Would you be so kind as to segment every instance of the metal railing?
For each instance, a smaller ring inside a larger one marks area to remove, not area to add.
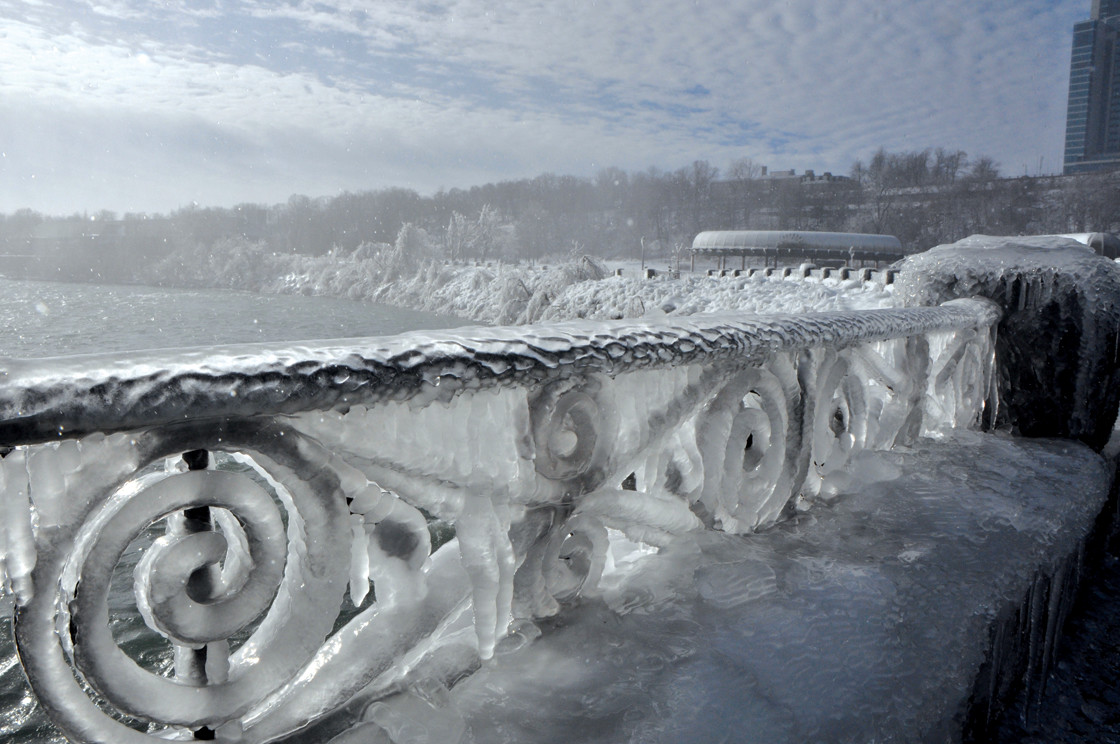
[[[0,387],[0,510],[0,549],[5,587],[16,596],[15,639],[31,687],[60,729],[75,742],[140,742],[165,726],[193,732],[195,737],[247,742],[273,741],[327,718],[358,695],[372,699],[441,654],[462,654],[440,640],[456,622],[474,624],[473,659],[487,659],[510,632],[556,613],[563,602],[595,591],[612,532],[657,547],[690,530],[751,531],[840,494],[859,450],[891,447],[949,428],[978,426],[995,404],[995,330],[1001,311],[987,300],[957,300],[935,307],[775,316],[718,315],[676,319],[493,328],[281,347],[254,346],[4,363]],[[153,668],[113,635],[111,618],[127,594],[148,635],[172,649],[166,669]]]

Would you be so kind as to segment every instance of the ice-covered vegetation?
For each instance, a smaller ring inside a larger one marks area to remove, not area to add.
[[[533,322],[546,317],[549,307],[573,285],[601,280],[608,274],[605,265],[590,256],[573,254],[557,265],[526,266],[498,263],[487,264],[441,261],[421,244],[418,250],[405,250],[401,237],[422,232],[407,224],[393,246],[361,246],[349,255],[332,254],[326,257],[300,257],[289,261],[290,270],[264,286],[265,291],[332,295],[460,316],[487,323],[510,324]]]
[[[739,310],[751,312],[797,312],[889,306],[890,291],[882,285],[837,280],[809,283],[758,276],[714,278],[663,271],[654,279],[640,278],[636,267],[628,267],[620,277],[613,274],[605,262],[574,249],[554,263],[520,263],[449,260],[422,229],[409,223],[402,227],[394,244],[363,243],[351,251],[337,248],[321,256],[272,253],[261,243],[227,239],[210,251],[197,246],[176,251],[141,274],[142,282],[161,285],[229,288],[260,292],[330,296],[394,305],[467,318],[484,323],[504,325],[568,319],[612,319]]]
[[[573,284],[603,279],[608,271],[600,261],[585,255],[571,255],[557,266],[521,266],[512,264],[453,261],[439,257],[422,229],[406,223],[393,244],[363,243],[352,251],[336,248],[321,256],[270,253],[263,244],[234,240],[224,241],[216,251],[193,247],[177,251],[146,271],[141,278],[147,283],[177,286],[217,287],[261,292],[329,296],[394,305],[469,318],[485,323],[510,324],[540,320],[554,300]]]

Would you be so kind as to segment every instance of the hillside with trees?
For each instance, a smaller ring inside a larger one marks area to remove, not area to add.
[[[990,159],[939,149],[894,153],[881,150],[843,175],[768,171],[747,158],[733,162],[723,171],[703,160],[668,173],[654,168],[636,173],[608,167],[591,179],[546,174],[533,178],[437,192],[427,197],[400,187],[317,198],[297,195],[278,205],[243,204],[228,208],[192,206],[164,215],[99,213],[49,217],[27,209],[0,216],[0,252],[6,259],[0,272],[11,277],[258,289],[293,268],[293,262],[366,261],[382,283],[415,271],[426,262],[545,262],[571,253],[606,258],[664,257],[689,245],[697,232],[713,229],[792,229],[895,234],[912,253],[975,233],[1015,235],[1120,230],[1120,175],[1003,177]]]

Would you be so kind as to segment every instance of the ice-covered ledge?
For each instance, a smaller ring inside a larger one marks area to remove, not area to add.
[[[416,332],[394,337],[321,342],[289,346],[261,344],[186,350],[165,350],[106,356],[93,355],[28,361],[0,358],[0,446],[12,446],[191,420],[299,413],[409,400],[419,407],[435,401],[447,403],[460,393],[492,388],[540,385],[587,373],[612,376],[623,372],[725,362],[759,367],[777,355],[817,347],[841,350],[854,345],[935,332],[988,327],[999,317],[996,307],[968,299],[935,307],[781,315],[718,314],[645,321],[572,322],[520,327],[482,327],[439,332]]]
[[[958,297],[988,297],[1004,310],[997,336],[1001,406],[1000,422],[1027,436],[1076,438],[1100,450],[1111,436],[1120,398],[1120,265],[1067,236],[1000,237],[977,235],[909,257],[901,264],[895,296],[912,305],[934,305]]]
[[[1082,567],[1080,548],[1109,492],[1110,468],[1085,445],[1067,440],[1034,440],[989,433],[959,432],[941,440],[861,456],[862,481],[849,488],[835,508],[817,509],[745,539],[713,531],[684,536],[663,554],[642,557],[600,599],[565,609],[537,643],[517,653],[504,655],[451,689],[443,706],[421,686],[371,708],[365,719],[390,731],[407,721],[432,720],[433,743],[441,731],[468,731],[461,741],[479,744],[566,744],[570,742],[764,742],[768,744],[815,742],[958,742],[969,728],[972,742],[995,741],[984,730],[989,709],[1025,679],[1037,684],[1044,680]]]
[[[1,462],[3,578],[17,596],[16,641],[31,686],[58,726],[75,741],[123,742],[149,740],[104,710],[231,741],[271,741],[327,715],[360,691],[367,699],[397,688],[408,669],[442,669],[490,655],[512,629],[519,638],[575,597],[595,595],[607,557],[608,527],[654,548],[705,528],[744,533],[832,498],[851,482],[858,452],[904,445],[922,434],[977,425],[992,403],[996,306],[987,300],[957,300],[938,307],[782,316],[704,316],[655,322],[585,323],[419,335],[274,348],[263,346],[5,363],[0,393],[0,444],[13,448]],[[155,675],[134,662],[112,636],[111,587],[120,582],[118,562],[143,536],[155,540],[135,569],[135,603],[152,635],[176,647],[174,678]],[[336,618],[346,596],[361,609],[336,632]],[[473,631],[468,644],[444,635],[465,617]]]

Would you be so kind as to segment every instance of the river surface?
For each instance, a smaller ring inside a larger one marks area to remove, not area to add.
[[[228,291],[167,289],[131,286],[108,286],[0,279],[0,368],[4,357],[36,358],[89,353],[107,353],[146,349],[257,342],[285,342],[397,334],[405,331],[463,326],[469,320],[334,298],[270,295]],[[0,743],[64,741],[31,697],[11,642],[10,605],[0,601]],[[135,657],[156,667],[170,665],[169,651],[142,642],[134,651]],[[118,638],[139,637],[135,614],[122,615],[113,632]],[[130,603],[128,582],[122,582],[112,604]],[[126,554],[120,573],[129,574],[138,553]]]
[[[334,298],[259,294],[229,291],[168,289],[131,286],[107,286],[0,279],[0,357],[37,357],[233,343],[298,341],[393,334],[405,331],[467,325],[464,319]]]

